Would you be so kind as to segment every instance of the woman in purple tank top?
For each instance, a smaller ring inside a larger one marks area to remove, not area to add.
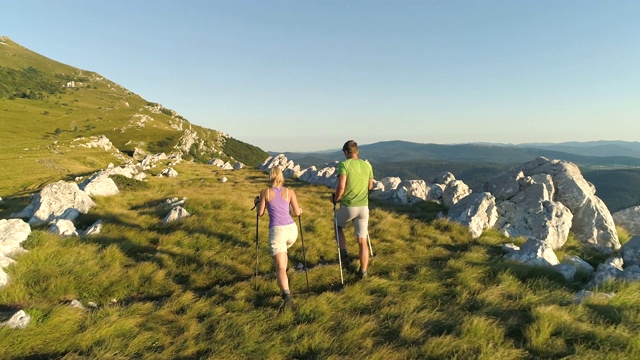
[[[291,208],[296,216],[300,216],[302,211],[298,204],[295,192],[291,189],[284,187],[284,179],[282,171],[279,167],[275,166],[271,170],[270,175],[271,187],[263,190],[260,195],[257,210],[259,216],[263,216],[266,208],[269,214],[269,241],[271,252],[276,270],[277,280],[279,286],[286,306],[293,307],[293,299],[290,292],[287,271],[288,258],[287,249],[293,245],[297,239],[298,229],[295,222],[290,213]]]

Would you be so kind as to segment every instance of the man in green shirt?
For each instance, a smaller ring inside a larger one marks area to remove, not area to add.
[[[353,221],[356,235],[359,243],[360,275],[366,278],[369,259],[369,250],[367,245],[369,212],[368,203],[368,193],[373,187],[373,170],[371,164],[367,161],[359,159],[359,152],[357,143],[349,139],[342,148],[346,160],[338,164],[338,182],[334,199],[336,203],[340,202],[340,207],[337,213],[337,219],[340,254],[343,261],[348,266],[350,262],[346,248],[346,242],[344,228],[348,222]]]

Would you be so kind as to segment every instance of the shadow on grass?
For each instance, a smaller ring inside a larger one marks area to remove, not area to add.
[[[23,307],[17,305],[8,306],[10,305],[4,305],[0,304],[0,323],[4,322],[8,320],[17,312],[23,309]]]
[[[441,212],[446,214],[447,210],[444,206],[434,201],[422,201],[412,205],[394,204],[375,199],[370,199],[369,206],[371,210],[377,208],[397,214],[406,216],[412,219],[419,220],[428,223],[436,219],[437,214]]]
[[[70,354],[67,352],[49,352],[51,353],[46,353],[34,354],[22,356],[15,359],[26,360],[42,360],[59,359],[63,359]]]
[[[13,213],[17,213],[21,211],[27,207],[31,201],[32,197],[28,194],[24,194],[22,195],[14,195],[2,198],[0,202],[0,219],[9,219]]]
[[[622,323],[623,319],[623,315],[621,311],[617,307],[609,305],[599,304],[586,304],[586,307],[590,309],[599,319],[608,324],[613,325],[618,325]]]

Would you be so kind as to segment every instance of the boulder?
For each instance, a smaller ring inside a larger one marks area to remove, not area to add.
[[[22,310],[20,310],[14,314],[7,322],[1,324],[8,327],[12,329],[22,329],[26,328],[29,324],[31,320],[31,318],[27,313]]]
[[[625,265],[628,266],[636,265],[640,265],[640,235],[634,236],[627,242],[622,246],[619,253],[623,260]]]
[[[103,221],[102,220],[98,220],[86,229],[86,230],[79,233],[82,236],[89,236],[98,235],[101,231]]]
[[[630,235],[640,235],[640,206],[635,206],[630,208],[624,209],[612,214],[613,219],[615,224],[623,228],[628,231]]]
[[[427,186],[427,183],[423,180],[407,180],[402,182],[400,186],[406,188],[406,202],[413,205],[419,202],[424,201],[428,198],[431,188]]]
[[[159,173],[158,176],[162,177],[163,176],[172,178],[178,176],[178,172],[172,168],[166,168]]]
[[[171,210],[165,217],[162,221],[164,225],[165,224],[188,217],[191,215],[187,210],[180,206],[176,206],[171,209]]]
[[[493,227],[498,218],[498,215],[495,202],[495,198],[488,192],[474,193],[461,199],[449,209],[448,216],[451,220],[465,225],[470,231],[472,238],[476,239],[481,236],[482,232],[486,229]]]
[[[22,242],[23,242],[27,239],[31,232],[31,227],[27,223],[20,219],[0,219],[0,256],[10,256],[20,251]]]
[[[28,224],[35,225],[46,224],[56,219],[69,209],[76,209],[78,212],[86,214],[95,204],[88,194],[78,188],[78,184],[71,182],[60,181],[45,186],[39,194],[35,196],[30,205],[21,212],[11,217],[29,218]]]
[[[91,177],[80,184],[78,187],[90,196],[111,196],[119,194],[119,189],[115,183],[108,175],[104,174],[97,173]]]
[[[498,219],[494,226],[505,235],[511,237],[531,237],[546,242],[553,250],[558,249],[566,243],[572,223],[573,214],[561,203],[552,201],[554,192],[551,176],[546,175],[522,176],[517,174],[519,191],[511,193],[509,199],[497,203]],[[501,192],[501,198],[505,199],[505,192]],[[508,187],[513,190],[513,186]]]
[[[463,181],[459,180],[453,180],[448,183],[445,188],[442,194],[442,203],[445,207],[450,208],[454,205],[461,199],[470,194],[472,191]]]
[[[9,277],[8,275],[3,269],[12,264],[16,261],[9,257],[0,254],[0,287],[2,287],[6,286],[9,282]]]
[[[52,221],[48,229],[48,231],[57,235],[64,236],[78,236],[78,232],[76,230],[75,226],[72,221],[64,219],[57,219]]]
[[[530,238],[520,247],[520,249],[506,254],[504,257],[511,260],[529,265],[540,266],[555,266],[560,263],[556,255],[550,246],[539,240]]]
[[[443,172],[434,176],[432,183],[437,184],[443,185],[447,185],[452,181],[456,180],[454,175],[452,173],[448,172]]]
[[[620,248],[619,240],[611,214],[603,202],[595,194],[595,187],[584,179],[577,165],[566,161],[558,160],[551,161],[545,158],[539,158],[531,162],[524,164],[521,169],[525,175],[548,174],[552,177],[556,192],[555,199],[567,207],[573,214],[572,225],[571,229],[578,240],[605,253],[609,253]]]

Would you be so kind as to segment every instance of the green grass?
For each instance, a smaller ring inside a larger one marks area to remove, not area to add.
[[[310,295],[306,294],[306,274],[293,268],[303,260],[300,237],[290,252],[289,277],[298,310],[283,312],[268,247],[268,218],[259,219],[258,277],[254,275],[256,263],[256,219],[252,200],[268,182],[267,174],[254,170],[224,171],[205,165],[184,163],[177,166],[178,178],[150,178],[144,187],[121,181],[121,195],[96,199],[97,206],[79,220],[81,228],[103,218],[102,234],[89,238],[60,238],[36,228],[23,246],[30,251],[17,257],[17,262],[6,269],[12,282],[0,290],[0,311],[5,317],[22,308],[33,318],[26,330],[0,329],[0,348],[5,359],[133,359],[235,359],[258,358],[281,359],[603,359],[635,359],[640,355],[638,283],[608,284],[607,290],[617,293],[611,300],[593,298],[576,305],[572,297],[588,280],[569,282],[553,271],[505,262],[499,245],[513,241],[490,230],[474,241],[464,227],[434,218],[439,206],[425,203],[416,209],[375,203],[371,204],[371,238],[375,255],[370,267],[370,277],[359,281],[354,268],[344,269],[345,287],[341,287],[329,188],[288,180],[286,184],[297,190],[304,211],[301,220],[309,272]],[[185,207],[193,216],[164,226],[160,221],[168,210],[161,205],[166,199],[187,197]],[[347,228],[348,248],[352,255],[358,253],[352,228]],[[581,254],[581,248],[572,240],[562,254]],[[81,300],[87,311],[69,307],[70,300]],[[12,200],[16,209],[27,201]],[[230,180],[224,184],[218,181],[224,175]]]

